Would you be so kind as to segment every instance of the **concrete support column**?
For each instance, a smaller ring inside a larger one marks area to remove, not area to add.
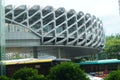
[[[62,49],[58,48],[58,58],[61,58],[61,50]]]
[[[34,58],[38,58],[38,56],[37,47],[33,47],[33,56]]]
[[[98,53],[95,55],[97,61],[98,59],[99,61],[99,54]]]

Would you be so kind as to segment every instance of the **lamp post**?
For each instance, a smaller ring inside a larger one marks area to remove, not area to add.
[[[0,0],[0,75],[5,75],[5,66],[2,62],[3,59],[4,61],[5,57],[5,11],[4,7],[5,9],[4,4],[4,0]]]
[[[120,0],[118,0],[119,6],[119,15],[120,13]],[[119,54],[118,59],[120,59],[119,55],[120,57],[120,53],[119,51],[118,56]]]

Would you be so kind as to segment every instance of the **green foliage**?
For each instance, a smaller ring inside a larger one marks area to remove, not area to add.
[[[44,75],[36,75],[31,77],[30,78],[29,76],[27,80],[45,80],[45,79]]]
[[[114,36],[113,35],[111,36],[107,36],[106,38],[105,51],[105,52],[109,53],[118,52],[120,51],[120,35],[118,34]]]
[[[38,71],[34,69],[30,68],[25,68],[27,67],[23,68],[22,68],[18,70],[13,74],[13,78],[16,80],[17,79],[24,80],[28,80],[28,78],[34,76],[38,75]]]
[[[120,80],[120,70],[116,70],[118,71],[113,71],[106,76],[104,80]]]
[[[48,80],[89,80],[89,78],[87,78],[85,73],[80,69],[80,66],[74,63],[70,62],[64,62],[62,63],[61,63],[51,68],[50,71],[49,75],[47,77]]]
[[[120,48],[120,34],[115,35],[113,36],[114,35],[108,36],[106,38],[106,42],[104,50],[105,53],[109,53],[108,56],[108,58],[116,58],[120,59],[120,54],[119,56]],[[112,53],[112,54],[111,55],[111,53]]]
[[[0,76],[0,80],[14,80],[12,79],[11,79],[5,76]]]

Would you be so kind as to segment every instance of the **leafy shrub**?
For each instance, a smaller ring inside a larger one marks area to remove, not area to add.
[[[30,77],[38,75],[38,71],[34,69],[30,68],[25,68],[27,67],[23,68],[22,68],[18,70],[13,74],[13,78],[16,80],[17,79],[18,80],[18,79],[22,80],[26,80]]]
[[[44,75],[36,75],[31,77],[30,78],[29,76],[27,80],[45,80],[45,79]]]
[[[49,75],[47,77],[48,80],[89,80],[86,76],[86,75],[80,68],[80,66],[74,63],[70,62],[65,62],[61,63],[51,68],[50,71]]]
[[[118,71],[113,71],[108,74],[105,78],[105,80],[120,80],[120,70],[116,70]]]
[[[11,79],[5,76],[0,76],[0,80],[14,80],[12,79]]]

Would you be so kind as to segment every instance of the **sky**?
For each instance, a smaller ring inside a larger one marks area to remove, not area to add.
[[[105,33],[107,36],[114,35],[118,33],[120,33],[120,20],[119,7],[118,0],[5,0],[5,5],[7,5],[11,4],[17,6],[26,4],[25,5],[31,6],[36,5],[40,5],[42,7],[48,6],[52,6],[56,9],[60,7],[64,7],[67,10],[73,9],[77,12],[82,11],[86,14],[86,13],[90,13],[91,15],[95,15],[97,17],[101,20],[102,20],[103,24],[103,26]]]

